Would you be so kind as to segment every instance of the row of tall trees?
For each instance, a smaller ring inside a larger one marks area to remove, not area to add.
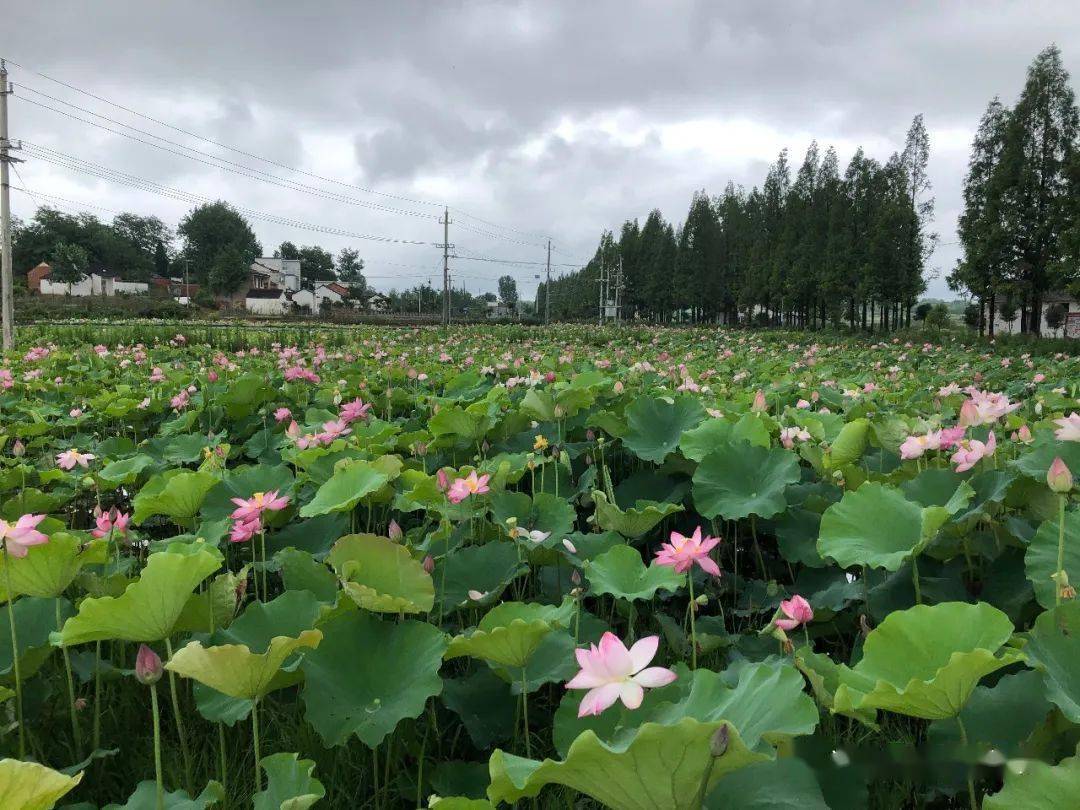
[[[910,324],[914,304],[925,288],[924,268],[935,238],[927,229],[934,213],[927,170],[929,142],[921,114],[912,121],[905,148],[882,164],[859,149],[842,172],[836,150],[811,144],[800,166],[794,170],[784,149],[761,184],[748,192],[730,183],[717,198],[701,191],[694,194],[685,221],[676,227],[655,209],[640,226],[636,220],[624,223],[619,234],[604,233],[593,259],[584,269],[552,281],[551,306],[553,318],[592,318],[598,314],[601,272],[613,278],[608,289],[618,287],[622,317],[670,321],[776,324],[809,327],[846,323],[863,328],[892,328]],[[546,292],[542,284],[537,301],[543,301]]]
[[[964,210],[957,229],[964,254],[948,279],[951,288],[974,297],[978,307],[977,327],[994,335],[994,313],[1011,323],[1019,312],[1022,331],[1039,334],[1043,319],[1044,302],[1048,294],[1068,292],[1080,298],[1080,117],[1068,73],[1063,66],[1060,50],[1053,45],[1040,52],[1029,68],[1024,87],[1014,107],[1008,108],[996,97],[987,105],[974,140],[964,188]]]

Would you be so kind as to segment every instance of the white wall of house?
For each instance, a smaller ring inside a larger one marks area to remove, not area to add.
[[[48,277],[41,279],[40,293],[44,295],[69,295],[75,297],[102,296],[108,297],[123,294],[131,295],[148,293],[149,285],[143,282],[127,282],[93,273],[83,277],[80,281],[69,284],[63,282],[55,281]]]
[[[1053,304],[1060,303],[1068,308],[1065,320],[1067,324],[1069,320],[1068,313],[1080,313],[1080,303],[1074,301],[1044,302],[1042,309],[1042,317],[1040,321],[1040,336],[1045,337],[1059,337],[1064,336],[1066,331],[1065,324],[1057,329],[1051,329],[1046,322],[1047,313]],[[1021,324],[1019,309],[1015,318],[1011,321],[1007,321],[1001,317],[1000,312],[994,312],[994,326],[995,332],[1005,334],[1020,332]]]
[[[116,279],[109,279],[113,292],[106,291],[107,295],[113,294],[134,295],[148,294],[149,290],[149,284],[144,282],[129,282]]]
[[[255,314],[270,315],[282,315],[288,312],[290,308],[290,303],[283,294],[278,298],[245,298],[245,309],[250,312]]]

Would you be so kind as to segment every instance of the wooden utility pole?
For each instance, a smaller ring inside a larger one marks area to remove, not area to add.
[[[444,227],[444,239],[443,244],[437,245],[443,249],[443,304],[442,321],[444,325],[450,324],[450,283],[448,263],[449,253],[451,246],[448,239],[448,228],[450,221],[447,207],[444,207],[444,215],[440,222]]]
[[[551,247],[550,237],[547,241],[546,279],[545,286],[545,306],[544,323],[548,324],[550,320],[550,295],[551,273],[550,269]]]
[[[11,244],[9,163],[22,162],[10,155],[11,146],[8,130],[8,97],[12,92],[8,80],[8,74],[5,62],[0,59],[0,252],[0,319],[2,319],[2,347],[5,352],[13,349],[14,340],[13,287]]]

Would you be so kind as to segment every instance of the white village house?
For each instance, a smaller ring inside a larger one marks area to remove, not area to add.
[[[69,283],[52,280],[52,268],[44,262],[38,265],[27,274],[28,288],[31,292],[43,295],[56,295],[78,297],[100,296],[111,297],[118,295],[142,295],[149,293],[149,284],[145,282],[124,281],[114,272],[103,270],[96,270],[84,275],[79,281]]]
[[[1066,293],[1060,292],[1052,292],[1044,295],[1040,325],[1040,337],[1061,337],[1080,338],[1080,301]],[[1002,334],[1019,333],[1021,329],[1021,317],[1018,308],[1015,316],[1011,321],[1007,321],[1000,315],[1000,306],[994,314],[994,332]],[[1063,312],[1062,325],[1053,329],[1048,323],[1048,315],[1053,308]]]
[[[244,308],[249,312],[262,315],[279,316],[289,313],[292,309],[292,302],[289,292],[283,289],[273,288],[269,289],[249,289],[244,300]]]
[[[298,306],[306,309],[315,314],[324,307],[349,303],[349,289],[338,282],[321,283],[313,289],[303,289],[293,294],[292,301]]]

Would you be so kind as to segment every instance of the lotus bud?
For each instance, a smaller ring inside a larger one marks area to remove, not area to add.
[[[613,387],[613,389],[616,394],[621,394],[624,390],[624,384],[620,381],[616,381]]]
[[[707,605],[709,600],[708,596],[704,594],[701,594],[695,597],[695,601],[698,605],[703,607]]]
[[[1048,485],[1052,491],[1061,494],[1066,494],[1070,492],[1074,483],[1072,473],[1064,462],[1061,457],[1056,457],[1053,461],[1048,470],[1046,479]]]
[[[572,583],[575,585],[579,585],[581,582],[581,577],[580,572],[575,569],[572,573],[570,578]]]
[[[760,413],[767,411],[767,404],[764,392],[759,389],[755,394],[751,408],[751,412]]]
[[[422,567],[429,575],[433,572],[435,563],[433,558],[430,554],[426,555],[422,563]]]
[[[156,684],[163,674],[163,667],[161,659],[156,652],[143,643],[138,650],[135,666],[135,678],[144,685],[151,685]]]
[[[545,374],[544,379],[546,383],[554,383],[556,379],[556,375],[553,371],[549,371]]]
[[[438,489],[443,492],[447,491],[449,488],[449,480],[445,470],[439,469],[436,475]]]
[[[564,538],[562,541],[563,546],[572,554],[576,554],[577,550],[574,544],[570,540],[569,538]]]
[[[74,707],[77,711],[82,711],[86,709],[88,703],[86,699],[81,697],[75,700]]]
[[[718,758],[724,755],[728,749],[729,739],[729,729],[727,724],[723,724],[714,732],[710,740],[710,748],[711,754],[714,758]]]
[[[12,447],[12,454],[15,458],[19,458],[25,455],[25,445],[18,439],[16,439]]]
[[[388,537],[393,541],[400,542],[403,537],[403,532],[399,524],[393,519],[391,519],[388,526]]]

